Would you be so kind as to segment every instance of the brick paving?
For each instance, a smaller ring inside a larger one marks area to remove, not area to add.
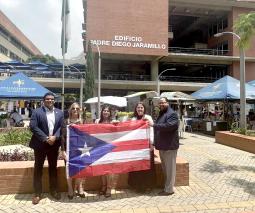
[[[190,185],[186,186],[176,187],[174,195],[166,197],[157,196],[157,192],[161,189],[156,189],[149,193],[145,194],[138,194],[130,190],[113,190],[111,199],[98,196],[96,192],[86,192],[86,199],[76,197],[71,201],[68,200],[66,193],[62,193],[62,199],[57,202],[50,199],[46,193],[45,198],[37,205],[33,206],[31,202],[32,194],[20,194],[0,195],[0,212],[64,212],[69,213],[73,212],[128,213],[162,213],[175,212],[208,213],[226,213],[224,212],[250,213],[255,212],[255,155],[250,153],[218,144],[214,143],[214,138],[195,134],[185,133],[185,139],[181,139],[181,146],[179,150],[178,155],[186,159],[190,164]]]

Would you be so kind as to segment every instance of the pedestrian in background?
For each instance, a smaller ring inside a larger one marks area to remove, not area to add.
[[[65,164],[67,159],[66,156],[66,147],[67,131],[67,127],[68,125],[77,124],[82,124],[83,122],[81,118],[81,111],[80,107],[78,103],[73,103],[70,107],[68,111],[68,117],[63,123],[61,129],[61,154],[65,161]],[[73,185],[73,179],[71,178],[67,178],[68,192],[68,197],[70,200],[73,199],[74,195],[75,194],[82,198],[85,198],[85,195],[83,187],[83,179],[79,178],[75,179],[75,187],[74,187],[76,192],[74,192]]]
[[[176,172],[176,163],[177,151],[179,147],[178,124],[178,115],[169,105],[167,98],[163,97],[159,99],[159,108],[160,110],[159,115],[156,121],[153,125],[154,131],[154,144],[156,149],[159,150],[162,168],[165,179],[164,190],[158,193],[158,194],[162,196],[166,196],[174,194],[174,188]]]
[[[55,98],[53,93],[49,92],[44,95],[43,100],[43,106],[34,110],[31,117],[30,124],[30,128],[33,134],[30,142],[29,146],[34,149],[34,155],[35,159],[34,168],[34,175],[33,179],[34,195],[32,201],[33,204],[38,204],[42,197],[42,175],[44,163],[46,156],[48,160],[49,182],[50,192],[51,196],[57,200],[61,200],[61,196],[58,191],[57,176],[57,167],[58,151],[61,144],[60,136],[60,132],[61,126],[63,122],[63,115],[62,111],[54,107],[54,100]]]

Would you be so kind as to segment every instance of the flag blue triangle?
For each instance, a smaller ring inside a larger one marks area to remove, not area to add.
[[[79,173],[80,171],[85,169],[93,163],[104,156],[105,155],[112,151],[116,146],[113,145],[88,134],[74,127],[70,126],[69,129],[69,136],[70,134],[69,141],[69,177],[71,177]]]

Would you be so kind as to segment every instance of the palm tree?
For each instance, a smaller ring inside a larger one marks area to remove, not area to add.
[[[235,22],[234,27],[234,31],[240,36],[240,40],[237,43],[238,46],[244,49],[246,49],[249,47],[251,39],[255,33],[255,12],[251,12],[247,14],[241,14],[238,20]]]

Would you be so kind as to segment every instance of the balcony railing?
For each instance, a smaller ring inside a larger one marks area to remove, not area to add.
[[[102,77],[103,80],[127,80],[144,81],[150,81],[150,76],[148,75],[135,75],[123,73],[119,73],[117,74],[103,74]]]
[[[228,50],[224,50],[210,49],[206,49],[190,48],[174,47],[169,47],[169,49],[168,49],[171,54],[171,52],[174,53],[180,53],[193,54],[210,55],[225,55],[230,51]]]
[[[160,79],[161,81],[178,82],[188,82],[205,83],[211,83],[219,79],[224,76],[214,77],[203,77],[187,76],[161,76]]]
[[[29,77],[46,78],[62,78],[62,72],[58,71],[53,71],[35,72],[30,70],[16,71],[12,70],[6,71],[1,70],[0,72],[0,76],[4,77],[8,76],[12,76],[18,72],[22,72],[23,73]],[[206,77],[186,76],[161,76],[160,79],[161,81],[178,82],[189,82],[206,83],[210,83],[215,81],[224,76],[220,75],[217,77],[210,77],[204,76]],[[102,76],[102,80],[115,80],[124,81],[122,80],[131,81],[151,81],[151,79],[150,75],[135,75],[123,73],[118,73],[120,74],[103,74]],[[79,79],[80,77],[80,73],[76,72],[72,72],[66,71],[65,74],[65,78],[68,79]]]
[[[62,78],[62,72],[58,71],[36,71],[38,72],[31,70],[0,70],[0,76],[11,76],[19,72],[21,72],[25,74],[26,76],[30,77],[47,78]],[[65,71],[65,78],[70,79],[79,79],[80,77],[80,73],[78,72]]]

